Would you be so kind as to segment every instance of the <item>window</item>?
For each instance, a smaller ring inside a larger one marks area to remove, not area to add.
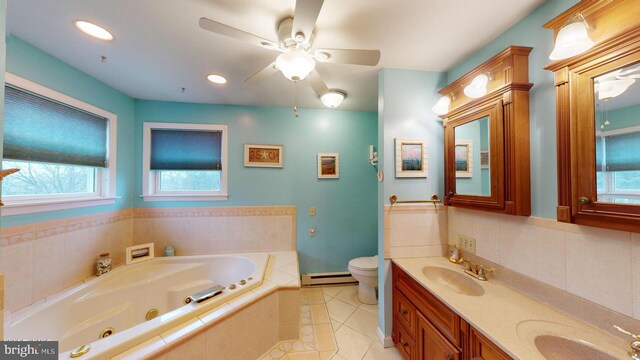
[[[640,154],[629,150],[640,141],[640,128],[634,127],[620,129],[600,132],[596,138],[596,166],[598,170],[597,174],[597,191],[599,200],[608,202],[623,203],[631,203],[636,204],[640,203]]]
[[[227,125],[166,123],[144,123],[143,152],[143,196],[145,201],[194,201],[227,200],[226,172],[226,153]]]
[[[19,168],[20,172],[3,179],[2,192],[5,205],[1,215],[14,215],[79,207],[110,204],[115,203],[116,136],[117,116],[111,113],[14,75],[6,74],[3,150],[2,168]]]

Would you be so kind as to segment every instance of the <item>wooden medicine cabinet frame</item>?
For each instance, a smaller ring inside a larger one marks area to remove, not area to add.
[[[529,91],[533,85],[528,81],[528,56],[532,47],[510,46],[473,70],[442,89],[439,93],[452,99],[449,112],[441,116],[444,120],[445,172],[445,205],[516,215],[528,216],[531,212],[530,188],[529,129]],[[489,115],[489,146],[491,194],[487,196],[457,194],[456,189],[455,146],[455,127]],[[474,100],[464,94],[464,88],[477,76],[483,74],[488,75],[487,94]]]
[[[557,217],[558,221],[624,231],[640,232],[640,205],[601,202],[597,202],[595,147],[595,113],[594,78],[600,75],[625,66],[640,62],[640,0],[587,0],[579,3],[546,24],[545,28],[554,29],[555,35],[571,16],[581,12],[592,29],[590,34],[596,45],[585,53],[549,64],[545,69],[553,71],[556,91],[558,178],[558,198]]]

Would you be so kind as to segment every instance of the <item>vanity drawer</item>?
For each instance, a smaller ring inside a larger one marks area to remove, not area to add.
[[[393,270],[394,274],[394,278],[397,282],[395,288],[399,290],[407,299],[411,299],[414,306],[421,313],[452,343],[459,348],[462,348],[460,332],[460,317],[445,305],[427,290],[419,284],[402,270],[394,264]]]
[[[397,321],[394,322],[395,342],[395,346],[399,351],[405,360],[416,360],[415,355],[416,348],[416,344],[413,338],[409,334],[405,328]]]
[[[410,334],[413,338],[416,330],[415,323],[416,325],[416,310],[412,303],[398,290],[394,289],[393,294],[393,315],[395,320],[404,327]]]

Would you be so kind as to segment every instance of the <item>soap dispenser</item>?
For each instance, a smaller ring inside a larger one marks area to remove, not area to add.
[[[459,250],[456,243],[452,248],[451,247],[449,261],[453,263],[458,263],[459,259]]]

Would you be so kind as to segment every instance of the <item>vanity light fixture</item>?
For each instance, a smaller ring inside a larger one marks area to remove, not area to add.
[[[590,49],[594,44],[589,35],[589,31],[591,29],[583,15],[580,13],[576,13],[559,31],[556,40],[554,49],[549,56],[549,60],[560,60],[572,57],[582,53]]]
[[[282,53],[276,58],[275,65],[276,68],[281,71],[286,78],[293,81],[303,80],[315,67],[315,62],[314,58],[302,49],[295,48],[291,48]]]
[[[223,77],[223,76],[215,74],[211,74],[207,76],[207,80],[208,80],[213,83],[218,84],[226,84],[227,82],[226,78]]]
[[[490,78],[485,74],[480,74],[475,77],[469,85],[464,88],[464,94],[470,98],[479,98],[483,96],[487,93],[487,85]]]
[[[338,90],[329,90],[329,91],[321,96],[321,100],[325,106],[329,107],[330,108],[335,108],[339,106],[346,97],[346,93],[342,91]]]
[[[81,20],[75,20],[75,25],[79,30],[90,36],[100,40],[109,41],[113,41],[114,37],[109,31],[93,23]]]
[[[437,115],[444,115],[448,113],[449,111],[449,107],[451,102],[451,98],[448,96],[442,96],[442,97],[438,99],[437,103],[432,107],[432,111]]]

